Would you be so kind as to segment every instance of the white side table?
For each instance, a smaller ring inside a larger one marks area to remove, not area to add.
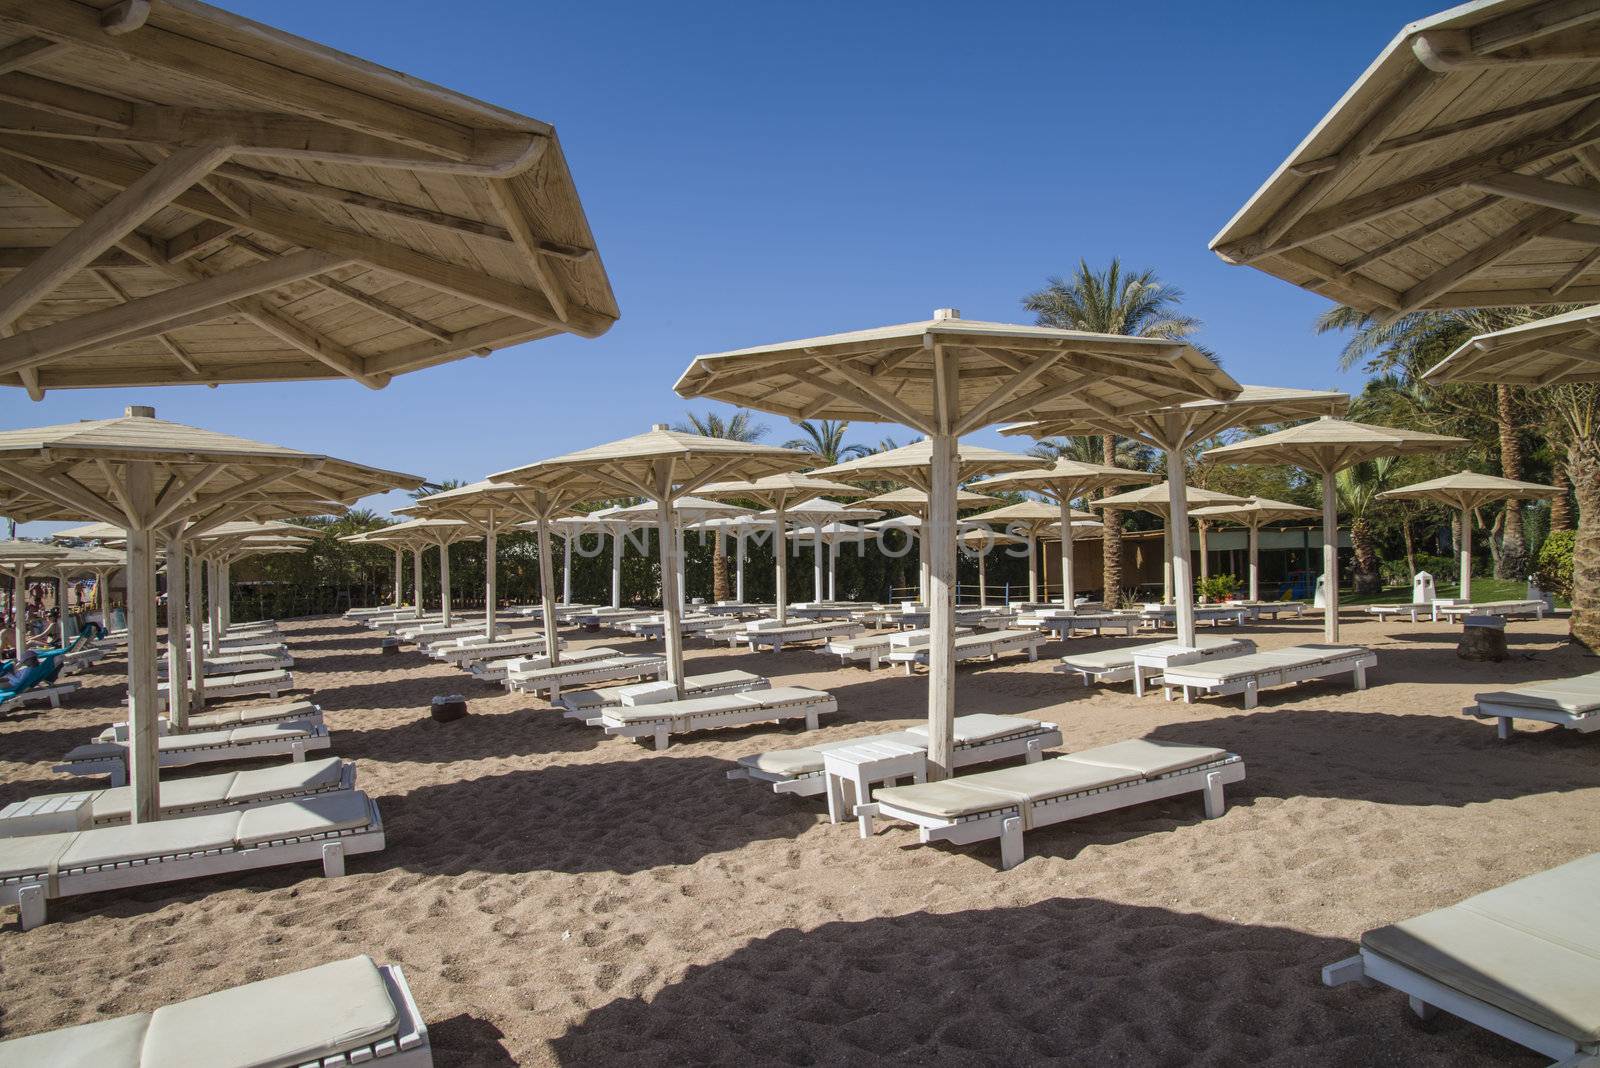
[[[926,781],[927,753],[925,748],[898,741],[865,741],[828,750],[823,755],[830,821],[837,824],[847,815],[854,815],[856,806],[870,801],[870,785],[909,776],[916,782]],[[865,818],[859,818],[861,838],[870,837],[870,822]]]
[[[92,821],[91,792],[52,795],[11,803],[0,810],[0,837],[6,837],[76,831],[90,828]]]

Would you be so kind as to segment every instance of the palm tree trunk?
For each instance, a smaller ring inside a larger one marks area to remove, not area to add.
[[[1123,549],[1121,517],[1118,511],[1111,509],[1103,512],[1103,553],[1102,568],[1103,602],[1107,608],[1119,607],[1121,598]],[[1110,434],[1102,437],[1102,463],[1108,466],[1114,465],[1116,457],[1116,438]],[[1101,496],[1110,496],[1120,491],[1116,488],[1107,488]]]
[[[1575,444],[1569,446],[1567,472],[1572,481],[1578,506],[1578,521],[1573,555],[1572,606],[1570,633],[1571,638],[1591,651],[1600,651],[1600,448]]]
[[[1354,554],[1354,571],[1352,582],[1354,592],[1359,595],[1375,593],[1380,587],[1380,575],[1372,528],[1365,516],[1352,521],[1350,532]]]
[[[1402,529],[1409,576],[1411,583],[1415,584],[1417,570],[1413,528],[1412,527],[1411,509],[1403,506],[1402,513]]]
[[[1527,552],[1521,505],[1517,500],[1507,500],[1504,507],[1504,521],[1495,573],[1496,578],[1521,578],[1527,572]],[[1509,479],[1521,480],[1523,476],[1522,444],[1517,431],[1513,386],[1496,385],[1497,418],[1502,476]]]
[[[724,536],[719,532],[714,536],[715,544],[713,554],[713,602],[719,603],[730,600],[728,579],[727,558]]]
[[[1551,501],[1550,524],[1550,532],[1573,530],[1573,517],[1570,497],[1569,474],[1566,462],[1558,459],[1553,466],[1553,483],[1562,491]]]

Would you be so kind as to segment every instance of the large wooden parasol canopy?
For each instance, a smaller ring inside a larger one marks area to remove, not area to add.
[[[619,315],[555,132],[547,125],[191,0],[0,0],[0,277],[0,384],[25,387],[35,399],[51,388],[347,378],[378,389],[393,376],[563,332],[596,337]]]
[[[1308,507],[1252,496],[1241,504],[1218,504],[1194,509],[1189,512],[1190,517],[1198,520],[1235,523],[1247,527],[1249,534],[1248,561],[1249,580],[1248,597],[1251,602],[1260,600],[1259,579],[1259,548],[1261,527],[1269,523],[1298,518],[1315,518],[1319,513]]]
[[[1251,266],[1369,313],[1388,315],[1428,309],[1600,300],[1600,228],[1587,221],[1600,213],[1600,28],[1600,6],[1568,0],[1492,0],[1462,5],[1405,27],[1211,243],[1222,259]]]
[[[1474,510],[1485,504],[1500,500],[1534,500],[1555,497],[1561,492],[1559,488],[1468,471],[1464,471],[1379,493],[1379,498],[1407,500],[1430,500],[1456,509],[1460,516],[1460,597],[1465,601],[1471,599],[1472,555],[1472,523]]]

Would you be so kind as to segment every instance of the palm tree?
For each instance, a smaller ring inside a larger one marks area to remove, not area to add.
[[[414,490],[409,491],[409,495],[414,499],[419,499],[453,489],[459,488],[467,484],[464,480],[456,479],[447,479],[434,482],[425,482]]]
[[[678,432],[745,442],[759,441],[768,432],[765,425],[754,422],[750,413],[742,409],[726,420],[715,412],[708,412],[702,415],[687,411],[685,421],[674,424],[673,429]],[[729,599],[727,556],[721,535],[715,539],[713,558],[713,598],[719,602]]]
[[[818,457],[819,466],[828,466],[865,455],[870,451],[867,447],[857,444],[845,445],[843,439],[850,422],[844,420],[806,420],[797,424],[806,437],[792,439],[784,443],[784,447],[812,453]]]
[[[1181,290],[1161,282],[1153,270],[1126,272],[1115,257],[1105,269],[1096,272],[1082,259],[1070,279],[1051,277],[1044,288],[1022,298],[1023,307],[1034,314],[1038,325],[1100,333],[1142,337],[1185,339],[1197,331],[1200,321],[1177,312],[1183,298]],[[1112,509],[1103,514],[1103,587],[1106,604],[1113,607],[1119,599],[1122,582],[1121,514]],[[1118,463],[1117,438],[1107,434],[1103,439],[1099,462],[1109,465]],[[1120,491],[1115,486],[1103,491],[1106,497]]]
[[[1391,487],[1400,468],[1399,459],[1392,457],[1382,457],[1340,470],[1334,478],[1339,506],[1350,517],[1350,531],[1355,563],[1352,585],[1358,595],[1378,592],[1382,585],[1373,529],[1368,514],[1378,504],[1378,495]]]

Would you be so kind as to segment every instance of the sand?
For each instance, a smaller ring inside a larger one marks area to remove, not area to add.
[[[1366,693],[1340,682],[1269,692],[1251,713],[1235,697],[1189,705],[1133,697],[1128,687],[1086,689],[1049,669],[1068,643],[1051,643],[1037,665],[1015,660],[960,670],[960,709],[1033,715],[1061,724],[1069,750],[1139,736],[1225,746],[1245,756],[1249,771],[1221,820],[1202,820],[1199,797],[1179,798],[1030,833],[1023,865],[1000,873],[997,847],[920,847],[902,824],[861,842],[853,825],[829,826],[823,804],[724,779],[734,757],[800,741],[799,726],[747,728],[689,736],[662,754],[611,738],[414,653],[381,657],[377,634],[338,619],[286,623],[298,682],[325,707],[337,754],[359,762],[359,785],[378,799],[390,837],[386,852],[351,859],[348,878],[326,881],[314,865],[77,899],[52,906],[53,922],[24,934],[10,912],[0,933],[0,1035],[13,1036],[104,1018],[360,952],[404,966],[442,1064],[700,1063],[823,1064],[877,1060],[962,1064],[1544,1064],[1543,1058],[1447,1016],[1420,1025],[1393,991],[1321,987],[1320,966],[1350,954],[1359,933],[1600,849],[1600,738],[1540,727],[1501,744],[1491,725],[1459,715],[1474,690],[1593,670],[1594,663],[1563,643],[1564,620],[1511,624],[1512,661],[1495,666],[1458,661],[1450,625],[1352,622],[1344,637],[1377,648],[1380,664]],[[925,680],[849,667],[812,650],[748,654],[691,642],[690,671],[755,668],[782,682],[831,689],[841,707],[816,738],[848,737],[909,725],[923,709]],[[0,802],[97,783],[53,775],[51,761],[113,719],[124,686],[109,673],[92,676],[68,707],[0,722]],[[1263,648],[1320,638],[1319,621],[1252,627]],[[472,716],[444,727],[427,718],[429,698],[453,690],[469,694]],[[651,644],[604,634],[573,641],[645,649]],[[1075,638],[1073,650],[1119,643]]]

